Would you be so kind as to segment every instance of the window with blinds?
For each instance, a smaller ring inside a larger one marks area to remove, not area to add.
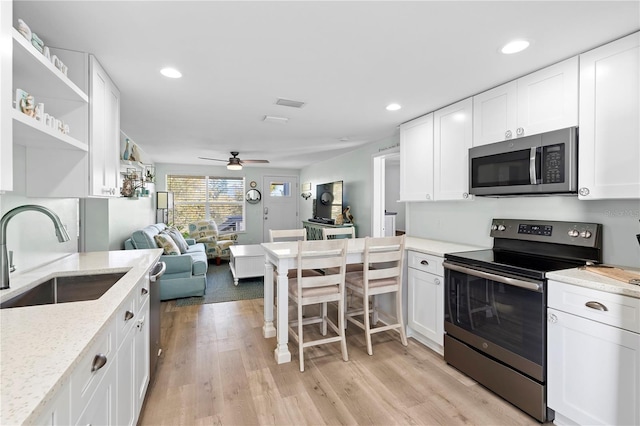
[[[240,231],[245,229],[244,219],[245,215],[244,184],[244,178],[236,178],[205,176],[175,175],[167,175],[167,190],[174,193],[174,225],[187,227],[188,224],[201,220],[214,220],[218,226],[220,232]]]

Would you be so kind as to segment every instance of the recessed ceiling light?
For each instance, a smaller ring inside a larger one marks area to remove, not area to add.
[[[517,53],[524,50],[530,46],[530,42],[526,40],[515,40],[508,43],[502,47],[501,52],[504,54],[510,54]]]
[[[402,108],[401,105],[400,105],[396,103],[392,103],[386,106],[386,110],[391,111],[396,111],[401,109]]]
[[[175,78],[173,79],[181,78],[182,74],[177,70],[173,68],[167,67],[168,68],[164,68],[159,72],[163,75],[169,78]]]

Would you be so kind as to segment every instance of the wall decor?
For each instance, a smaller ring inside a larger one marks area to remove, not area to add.
[[[311,184],[310,182],[308,183],[304,183],[301,185],[301,189],[302,193],[301,192],[301,197],[307,200],[311,197]]]
[[[255,189],[250,189],[246,194],[246,201],[250,204],[256,204],[260,202],[261,200],[261,194],[259,190]]]

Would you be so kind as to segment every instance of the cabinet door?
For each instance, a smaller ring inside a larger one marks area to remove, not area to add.
[[[472,144],[472,98],[469,98],[434,112],[434,199],[439,200],[457,200],[470,198],[468,193],[469,181],[468,176],[469,168],[468,151]]]
[[[586,53],[580,56],[580,140],[578,176],[579,198],[583,200],[640,198],[640,169],[637,162],[640,157],[640,57],[640,33],[636,33]]]
[[[144,400],[149,382],[150,345],[149,324],[149,305],[147,297],[144,304],[138,312],[139,316],[134,330],[136,334],[135,341],[135,389],[136,423],[140,413]]]
[[[640,335],[553,309],[548,309],[548,406],[556,411],[556,420],[561,416],[577,424],[600,425],[636,425],[640,424]]]
[[[0,50],[0,167],[0,191],[13,191],[13,136],[12,109],[13,90],[12,69],[13,63],[12,36],[13,2],[9,1],[0,1],[0,45],[3,46]]]
[[[124,338],[117,354],[117,425],[134,425],[136,422],[136,403],[135,391],[136,385],[135,376],[136,350],[135,340],[137,336],[137,331],[135,327],[132,327]]]
[[[90,108],[91,126],[90,155],[90,175],[92,196],[119,195],[116,190],[118,186],[119,168],[120,103],[120,92],[100,65],[95,57],[91,56],[90,62],[91,70],[91,104]]]
[[[70,401],[70,397],[69,386],[67,382],[62,388],[57,391],[55,395],[45,408],[40,416],[34,423],[34,424],[46,426],[67,425],[71,424]]]
[[[515,130],[515,137],[531,135],[578,125],[578,56],[528,75],[517,80],[517,126]]]
[[[405,201],[423,201],[433,199],[433,113],[400,125],[400,200]]]
[[[478,146],[496,142],[515,137],[517,101],[517,85],[516,80],[482,93],[473,97],[473,146]]]
[[[444,292],[443,288],[442,277],[411,268],[408,268],[408,326],[428,339],[434,342],[439,346],[443,345],[444,324],[443,303]]]
[[[106,372],[95,392],[92,396],[76,424],[81,425],[113,425],[117,424],[116,419],[116,376],[117,368],[111,364]]]

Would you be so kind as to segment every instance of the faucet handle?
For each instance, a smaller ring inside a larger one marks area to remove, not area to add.
[[[9,270],[10,272],[14,272],[16,269],[15,265],[13,263],[13,251],[9,251],[8,254]]]

